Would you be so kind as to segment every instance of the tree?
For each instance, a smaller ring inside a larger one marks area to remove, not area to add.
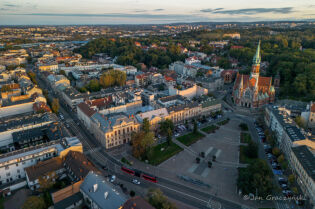
[[[200,158],[198,157],[196,157],[196,163],[199,164],[200,162]]]
[[[130,196],[133,197],[135,196],[135,191],[131,190],[130,192]]]
[[[282,154],[277,158],[277,162],[280,163],[281,163],[285,160],[283,154]]]
[[[172,132],[173,135],[174,129],[175,128],[173,123],[172,120],[168,119],[167,119],[161,122],[160,123],[160,130],[163,135],[167,135],[168,131],[169,128]]]
[[[248,127],[246,123],[242,123],[238,126],[244,131],[248,131]]]
[[[281,152],[279,148],[276,147],[272,149],[272,154],[276,156],[277,158],[281,153]]]
[[[251,162],[249,166],[245,168],[240,168],[239,171],[237,182],[238,189],[240,189],[241,190],[243,194],[247,194],[251,193],[256,194],[260,196],[265,197],[271,193],[273,189],[273,174],[265,160],[259,159],[257,159],[252,162]]]
[[[132,152],[134,157],[142,159],[147,157],[148,152],[150,147],[154,144],[154,136],[153,132],[151,132],[145,133],[144,131],[140,131],[140,132],[132,134]]]
[[[210,161],[208,161],[208,167],[211,168],[212,166],[212,162]]]
[[[258,156],[258,145],[254,142],[252,141],[251,140],[245,148],[245,152],[246,156],[248,156],[250,158],[257,158]]]
[[[46,205],[44,199],[38,196],[31,196],[29,197],[28,197],[26,201],[24,203],[22,207],[22,209],[45,209],[46,207]]]
[[[172,130],[170,129],[172,128],[168,128],[167,131],[167,141],[168,145],[170,145],[172,140],[173,134]]]
[[[59,103],[59,99],[55,98],[54,98],[52,102],[52,110],[54,113],[58,113],[59,111],[59,107],[60,107]]]
[[[148,118],[144,118],[143,123],[142,127],[143,125],[143,130],[146,134],[147,133],[150,131],[150,124]]]
[[[94,80],[91,80],[87,86],[88,89],[92,92],[96,92],[100,90],[100,84],[98,80],[96,79],[92,79]]]
[[[295,176],[292,174],[290,174],[288,178],[288,181],[290,185],[293,185],[295,181]]]
[[[193,133],[195,133],[195,135],[198,131],[198,126],[196,120],[194,120],[194,122]]]
[[[149,189],[148,194],[147,192],[148,202],[154,207],[160,209],[176,209],[176,206],[167,199],[164,195],[160,189]]]
[[[302,118],[304,117],[299,116],[298,115],[295,119],[296,124],[300,127],[302,128],[306,128],[306,121]]]
[[[62,75],[66,76],[66,72],[64,70],[60,70],[59,73],[61,75]]]

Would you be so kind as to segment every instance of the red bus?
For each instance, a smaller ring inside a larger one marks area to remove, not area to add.
[[[132,175],[136,174],[134,173],[136,172],[132,170],[125,167],[121,167],[121,170],[126,173]]]
[[[142,178],[148,181],[150,181],[154,183],[157,183],[157,181],[156,177],[153,177],[146,174],[142,174]]]

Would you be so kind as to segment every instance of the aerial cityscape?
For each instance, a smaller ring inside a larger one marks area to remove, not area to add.
[[[14,1],[0,1],[0,209],[238,209],[315,209],[315,3],[307,0],[287,2],[279,1],[238,1],[224,0],[220,2],[202,0],[190,1],[185,0],[161,2],[137,0],[45,1]]]

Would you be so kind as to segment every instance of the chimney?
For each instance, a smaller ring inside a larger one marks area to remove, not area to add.
[[[98,184],[94,184],[93,187],[93,192],[96,192],[98,187]]]
[[[109,194],[107,191],[104,193],[104,198],[107,199]]]

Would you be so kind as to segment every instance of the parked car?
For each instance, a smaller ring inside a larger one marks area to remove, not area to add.
[[[137,185],[140,185],[140,181],[136,180],[138,179],[133,179],[132,182],[133,183]]]
[[[282,189],[287,190],[288,190],[288,188],[287,184],[282,184],[281,187]]]
[[[112,175],[110,179],[110,182],[114,182],[116,180],[116,176],[114,175]]]

